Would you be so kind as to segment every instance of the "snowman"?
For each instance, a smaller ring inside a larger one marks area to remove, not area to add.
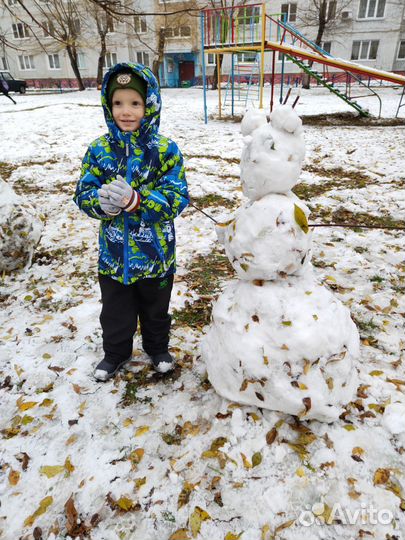
[[[206,364],[209,380],[220,395],[230,400],[295,415],[301,418],[332,422],[341,414],[343,406],[352,399],[357,387],[357,373],[352,363],[359,354],[359,335],[348,310],[330,291],[317,282],[310,262],[312,234],[307,221],[309,209],[290,191],[298,181],[305,152],[301,119],[290,105],[281,105],[270,114],[270,124],[262,111],[248,111],[242,120],[241,131],[245,138],[241,162],[241,180],[243,192],[250,201],[237,210],[233,219],[219,229],[218,236],[238,277],[226,288],[213,307],[211,326],[202,342],[202,356]]]

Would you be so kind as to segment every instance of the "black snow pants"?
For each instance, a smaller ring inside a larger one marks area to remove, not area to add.
[[[136,332],[139,318],[143,349],[150,356],[168,351],[169,337],[171,318],[168,311],[174,275],[161,278],[142,279],[130,285],[125,285],[109,277],[99,274],[99,282],[101,291],[102,305],[100,320],[103,336],[103,347],[106,359],[114,363],[119,363],[131,356],[133,345],[133,337]]]

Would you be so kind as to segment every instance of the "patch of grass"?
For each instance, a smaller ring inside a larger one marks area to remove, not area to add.
[[[239,205],[240,201],[233,199],[229,199],[222,196],[218,194],[213,193],[207,194],[201,197],[193,197],[191,202],[197,206],[201,208],[214,207],[223,207],[233,209]]]
[[[200,297],[197,301],[190,303],[188,301],[183,309],[174,311],[173,315],[174,321],[174,326],[186,326],[199,329],[210,323],[211,309],[211,305],[213,300],[220,290],[220,284],[225,279],[229,279],[234,276],[234,271],[226,255],[215,249],[209,255],[198,255],[191,263],[188,267],[188,272],[184,278],[190,289],[196,292]]]
[[[18,167],[17,165],[12,165],[9,163],[4,162],[0,162],[0,176],[3,180],[7,181],[10,177],[12,174]]]
[[[405,222],[400,220],[396,220],[389,216],[377,216],[363,212],[352,212],[340,206],[337,210],[332,211],[327,207],[317,205],[316,209],[314,211],[315,216],[327,223],[342,223],[353,224],[353,229],[356,229],[356,225],[383,227],[405,227]]]
[[[357,318],[352,315],[352,317],[359,331],[362,338],[366,338],[370,337],[371,333],[376,330],[379,330],[379,326],[371,319],[367,321],[361,320]]]
[[[149,403],[153,400],[150,396],[141,397],[138,395],[138,391],[144,388],[148,388],[162,382],[162,380],[172,382],[178,379],[181,373],[181,367],[177,364],[175,369],[165,374],[155,373],[148,364],[143,369],[137,372],[128,372],[127,377],[126,375],[127,381],[125,391],[121,404],[124,407],[138,403]]]

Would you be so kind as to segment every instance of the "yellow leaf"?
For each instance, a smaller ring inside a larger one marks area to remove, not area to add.
[[[123,426],[126,427],[128,427],[133,424],[133,422],[132,418],[126,418],[123,422]]]
[[[270,540],[270,526],[267,524],[266,524],[262,527],[261,532],[261,540]]]
[[[137,437],[142,435],[148,432],[150,428],[148,427],[150,426],[142,426],[138,427],[135,433],[136,438]]]
[[[290,527],[295,521],[295,519],[288,520],[290,521],[285,522],[277,527],[276,528],[274,532],[274,536],[275,536],[281,531],[285,529]]]
[[[52,357],[51,354],[47,353],[44,353],[42,356],[43,359],[47,359],[46,360],[51,358]]]
[[[181,528],[174,532],[169,538],[169,540],[190,540],[189,532],[188,529],[184,528]]]
[[[45,398],[40,404],[39,406],[42,407],[48,407],[52,405],[54,401],[54,400],[47,398]]]
[[[251,469],[252,467],[252,465],[247,458],[245,454],[241,452],[241,454],[240,452],[242,458],[243,464],[246,469]]]
[[[300,477],[305,477],[305,472],[303,468],[301,467],[299,467],[296,471],[296,475]]]
[[[292,322],[290,321],[282,321],[282,324],[285,326],[292,326]]]
[[[252,459],[252,467],[255,467],[261,464],[262,460],[262,456],[260,452],[257,452],[253,454]]]
[[[31,423],[34,419],[34,418],[28,415],[24,415],[21,420],[21,424],[23,425],[27,425]]]
[[[296,222],[304,233],[307,234],[309,230],[307,217],[303,210],[296,204],[294,204],[294,217]]]
[[[36,511],[32,515],[25,519],[24,524],[25,527],[31,527],[35,521],[35,519],[46,512],[48,508],[53,502],[53,497],[49,496],[48,496],[41,500],[40,504]]]
[[[20,472],[15,470],[11,470],[8,477],[10,485],[15,486],[19,482],[20,476]]]
[[[374,370],[370,372],[369,375],[374,376],[380,376],[384,374],[384,372],[380,370]]]
[[[70,456],[68,456],[65,461],[64,466],[65,471],[66,471],[68,477],[72,472],[73,472],[75,468],[72,464],[70,460]]]
[[[82,416],[83,416],[84,412],[87,407],[87,401],[84,401],[80,404],[79,409],[79,415]]]
[[[40,467],[40,473],[48,477],[46,478],[51,478],[65,471],[65,467],[61,465],[57,465],[53,466],[44,466]]]
[[[204,459],[210,459],[217,458],[219,454],[218,451],[207,450],[207,451],[202,452],[201,457]]]
[[[134,502],[130,499],[126,497],[121,497],[117,500],[117,504],[119,507],[120,508],[125,511],[128,511],[132,509],[134,505]]]
[[[20,402],[20,405],[19,403],[18,407],[20,411],[25,411],[30,409],[36,406],[37,404],[37,402],[33,402]]]
[[[76,434],[72,434],[67,440],[65,444],[68,445],[74,444],[77,440],[78,439],[78,435]]]
[[[342,427],[348,431],[352,431],[356,430],[356,427],[354,425],[349,424],[345,425]]]
[[[229,532],[225,535],[224,540],[236,540],[240,539],[243,533],[244,532],[242,532],[237,535],[231,532]]]
[[[303,383],[298,383],[298,385],[301,390],[305,390],[309,388]]]
[[[361,456],[362,455],[363,455],[365,451],[364,450],[363,448],[359,447],[354,447],[352,450],[352,454]]]
[[[196,506],[194,510],[189,519],[189,524],[191,529],[192,535],[195,538],[200,531],[202,522],[212,518],[205,510],[197,506]]]
[[[385,484],[387,483],[390,477],[390,470],[388,469],[380,468],[378,469],[377,469],[374,475],[373,481],[374,485],[378,485]]]
[[[139,464],[142,459],[144,455],[145,450],[141,448],[137,448],[137,449],[131,452],[129,456],[130,461],[134,464]]]
[[[146,477],[141,477],[143,478],[137,478],[135,481],[135,485],[137,489],[140,489],[146,482]]]

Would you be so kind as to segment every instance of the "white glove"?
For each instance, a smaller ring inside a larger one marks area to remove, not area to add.
[[[132,212],[136,210],[139,206],[140,202],[140,194],[136,191],[119,175],[118,175],[116,180],[115,180],[109,184],[104,186],[108,193],[110,203],[118,207],[123,209],[128,212]]]
[[[112,203],[109,198],[109,194],[105,189],[101,188],[100,188],[97,193],[98,193],[99,203],[101,208],[103,212],[110,216],[114,216],[119,214],[121,212],[121,208],[113,204]]]

